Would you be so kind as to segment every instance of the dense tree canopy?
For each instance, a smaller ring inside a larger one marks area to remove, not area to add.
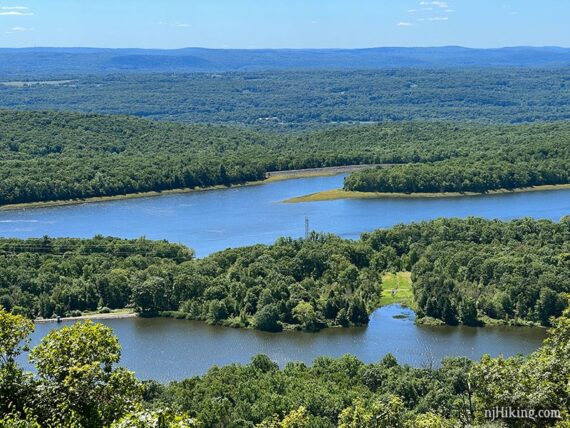
[[[466,185],[478,190],[506,186],[567,182],[569,151],[570,125],[563,123],[512,126],[486,125],[461,125],[437,123],[416,123],[357,126],[303,134],[263,134],[241,129],[216,126],[189,126],[131,118],[42,112],[5,112],[0,112],[0,205],[18,203],[120,195],[141,192],[235,184],[264,179],[268,171],[356,164],[397,164],[418,163],[430,165],[405,166],[356,174],[347,180],[349,190],[378,190],[378,183],[389,183],[386,191],[421,191],[425,189],[454,189]],[[489,158],[497,164],[489,164]]]
[[[140,384],[129,371],[114,366],[119,360],[120,346],[108,327],[87,322],[51,331],[31,353],[38,370],[37,374],[27,373],[15,364],[9,369],[19,382],[6,382],[6,360],[0,360],[0,385],[12,387],[0,403],[0,426],[7,428],[31,427],[86,428],[145,428],[149,427],[172,428],[206,427],[221,428],[255,427],[260,428],[443,428],[462,427],[487,428],[566,427],[570,419],[570,391],[567,386],[570,375],[570,311],[567,310],[554,324],[548,338],[537,351],[526,357],[498,358],[483,357],[478,363],[462,358],[446,358],[439,368],[416,368],[400,364],[389,354],[375,364],[365,364],[349,354],[340,358],[318,357],[311,366],[291,361],[282,368],[263,355],[254,356],[250,364],[214,367],[204,375],[164,385],[151,381]],[[535,419],[504,419],[493,422],[484,411],[503,407],[532,410]],[[24,317],[11,315],[0,308],[0,337],[21,329],[29,334]],[[19,345],[15,340],[8,353],[17,354]],[[551,412],[546,416],[540,412],[544,410]]]
[[[422,193],[463,192],[484,193],[490,191],[504,189],[515,189],[547,185],[570,184],[570,157],[563,157],[553,159],[512,162],[491,160],[481,161],[475,161],[471,164],[458,161],[399,166],[394,168],[376,169],[369,169],[353,173],[345,180],[344,188],[350,191],[400,193]]]
[[[34,375],[22,371],[13,358],[0,360],[0,416],[0,427],[74,427],[95,428],[108,426],[128,412],[135,410],[141,401],[143,388],[132,372],[114,366],[120,359],[120,344],[110,328],[102,325],[87,322],[51,331],[31,352],[30,357],[38,372]],[[3,353],[13,356],[21,352],[19,341],[26,339],[32,329],[25,318],[10,314],[0,307],[0,338],[16,331],[20,332],[4,345]],[[26,422],[11,424],[10,419],[24,417]]]
[[[364,235],[363,240],[382,256],[382,268],[397,269],[411,269],[415,304],[420,317],[425,316],[441,319],[450,324],[461,322],[472,324],[487,320],[509,320],[514,323],[526,320],[548,325],[549,316],[558,316],[566,305],[562,294],[570,292],[570,246],[570,218],[565,217],[558,223],[542,220],[521,219],[508,222],[470,218],[465,220],[453,219],[442,219],[377,231]]]
[[[552,316],[559,316],[566,304],[563,294],[570,292],[570,222],[568,216],[558,223],[526,219],[504,222],[472,218],[464,220],[444,219],[401,226],[366,234],[358,241],[343,240],[332,235],[313,234],[307,239],[280,238],[275,244],[229,249],[198,260],[193,259],[193,252],[180,245],[144,240],[125,240],[98,237],[89,240],[67,239],[0,239],[0,304],[13,312],[31,317],[78,314],[103,308],[115,309],[132,307],[144,315],[161,315],[203,320],[209,323],[276,331],[287,327],[313,331],[329,326],[366,325],[369,313],[380,306],[382,274],[391,271],[412,271],[415,307],[420,318],[436,318],[450,324],[462,323],[474,325],[484,322],[532,323],[548,325]]]
[[[371,252],[334,236],[313,234],[308,240],[279,239],[274,246],[257,246],[220,252],[202,260],[192,260],[192,252],[178,245],[142,240],[130,241],[98,237],[92,240],[55,239],[29,240],[0,240],[0,274],[0,302],[15,313],[47,317],[105,308],[115,309],[132,306],[144,315],[162,314],[204,320],[210,323],[237,326],[253,326],[261,330],[278,331],[287,326],[315,330],[334,325],[362,325],[368,323],[368,313],[378,307],[381,293],[379,273],[369,268]]]
[[[321,70],[307,71],[224,73],[186,73],[108,74],[101,76],[74,75],[68,72],[63,76],[48,75],[41,79],[32,79],[29,73],[22,79],[2,79],[5,83],[0,83],[0,108],[34,110],[50,110],[129,115],[185,123],[216,123],[244,125],[261,129],[283,130],[313,128],[345,123],[360,123],[417,120],[492,123],[519,123],[561,121],[570,118],[570,90],[568,68],[534,69],[530,68],[420,69],[402,69],[401,56],[390,70],[346,71]]]

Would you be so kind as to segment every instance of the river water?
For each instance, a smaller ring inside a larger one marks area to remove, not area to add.
[[[165,239],[193,247],[200,257],[225,248],[272,242],[280,236],[303,236],[305,215],[309,217],[311,229],[324,232],[332,232],[346,238],[357,238],[363,232],[402,223],[445,217],[479,216],[506,220],[525,216],[557,220],[570,213],[570,190],[564,190],[454,198],[414,199],[343,200],[285,205],[282,200],[305,194],[342,187],[343,175],[331,177],[297,179],[239,188],[50,208],[0,212],[0,236],[25,238],[43,236],[91,237],[97,234],[129,238]],[[202,374],[215,364],[246,363],[256,354],[265,353],[280,364],[290,361],[311,362],[320,355],[339,356],[350,353],[367,362],[377,361],[387,353],[393,353],[400,362],[419,366],[436,364],[446,356],[465,356],[476,359],[485,354],[508,356],[535,351],[544,338],[545,330],[536,328],[492,327],[488,328],[415,326],[412,311],[395,306],[376,310],[367,328],[325,330],[316,334],[289,332],[274,334],[212,326],[199,322],[168,319],[123,319],[103,321],[117,333],[123,347],[123,365],[135,371],[140,378],[167,381]],[[38,324],[33,338],[35,344],[52,328],[59,328],[64,324]],[[393,318],[404,312],[406,319]]]
[[[445,217],[479,216],[488,218],[509,219],[527,216],[557,220],[570,213],[570,190],[562,190],[455,198],[413,199],[343,200],[293,204],[281,203],[286,199],[305,194],[342,187],[344,175],[338,176],[287,180],[263,185],[210,191],[58,207],[0,212],[0,236],[25,238],[47,235],[55,237],[92,237],[97,234],[129,238],[144,236],[150,239],[165,239],[192,247],[199,257],[227,248],[263,243],[271,243],[281,236],[299,237],[303,235],[305,216],[309,217],[311,230],[332,232],[346,238],[357,238],[363,232],[402,223]]]
[[[159,318],[155,319],[130,318],[101,321],[115,331],[123,348],[121,364],[134,371],[140,379],[153,379],[165,382],[203,374],[213,365],[221,366],[233,363],[248,363],[253,355],[263,353],[281,365],[291,361],[302,361],[309,364],[316,358],[323,355],[339,357],[345,354],[351,354],[368,363],[379,361],[386,353],[391,353],[402,363],[420,367],[437,366],[445,356],[466,356],[472,359],[479,359],[483,354],[512,356],[519,353],[527,354],[539,347],[545,336],[545,330],[540,328],[514,327],[503,326],[486,328],[437,326],[415,326],[413,311],[393,305],[376,310],[372,315],[369,324],[366,328],[327,329],[317,333],[290,331],[279,333],[272,333],[208,325],[202,322]],[[32,344],[36,344],[49,330],[71,324],[64,322],[60,323],[36,324],[36,330],[32,337]],[[403,319],[393,318],[405,314]]]

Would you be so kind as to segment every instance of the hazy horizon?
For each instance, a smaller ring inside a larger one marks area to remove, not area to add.
[[[71,0],[0,0],[0,45],[6,48],[57,47],[130,48],[153,49],[179,49],[190,46],[198,46],[210,49],[363,49],[377,47],[428,47],[461,46],[477,49],[523,46],[541,47],[548,46],[570,47],[570,31],[565,18],[570,15],[570,3],[559,0],[549,0],[547,5],[528,0],[445,0],[387,0],[379,2],[374,0],[287,0],[219,0],[215,2],[172,0],[165,0],[159,4],[145,0],[78,2]]]
[[[0,49],[26,50],[37,49],[74,49],[97,50],[144,50],[177,51],[195,49],[229,51],[304,51],[319,51],[328,50],[332,51],[339,50],[351,51],[364,50],[387,49],[441,49],[452,48],[474,50],[490,50],[513,49],[570,49],[570,46],[554,45],[509,45],[493,47],[478,47],[458,45],[411,46],[393,46],[389,45],[385,46],[354,47],[350,48],[320,47],[314,47],[298,48],[290,47],[268,48],[223,48],[199,46],[188,46],[172,48],[161,48],[125,46],[121,47],[91,46],[53,46],[45,45],[43,46],[24,46],[20,47],[0,46]]]

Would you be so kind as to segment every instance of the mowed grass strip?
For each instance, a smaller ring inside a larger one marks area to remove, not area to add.
[[[399,272],[397,273],[386,273],[382,279],[382,292],[381,305],[386,306],[392,304],[400,304],[404,306],[413,307],[413,297],[411,276],[411,272]]]

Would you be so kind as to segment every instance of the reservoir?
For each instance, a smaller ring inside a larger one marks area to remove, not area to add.
[[[361,233],[398,224],[444,217],[459,217],[476,216],[506,220],[525,216],[555,220],[570,214],[570,189],[549,191],[448,198],[340,200],[292,204],[287,204],[280,201],[306,194],[342,187],[344,175],[287,180],[253,186],[134,199],[35,209],[0,212],[0,236],[21,238],[42,236],[91,238],[96,234],[134,239],[144,235],[150,239],[163,239],[184,244],[194,249],[199,258],[226,248],[265,243],[271,243],[281,236],[299,237],[303,235],[305,216],[309,217],[311,230],[334,233],[346,238],[358,238]]]
[[[262,185],[143,198],[35,209],[0,212],[0,237],[92,237],[97,234],[127,238],[145,237],[182,243],[196,250],[199,258],[226,248],[271,242],[282,236],[301,237],[304,233],[305,216],[309,217],[311,230],[334,233],[346,238],[357,239],[361,233],[384,227],[441,217],[460,217],[475,216],[505,220],[527,216],[555,220],[570,214],[570,190],[563,190],[451,198],[341,200],[293,204],[286,204],[281,201],[297,196],[342,187],[344,175],[272,182]],[[540,328],[504,327],[473,328],[467,327],[415,326],[413,312],[398,306],[388,306],[374,312],[367,328],[330,329],[314,334],[290,331],[277,334],[207,325],[203,322],[168,319],[118,319],[102,321],[115,331],[123,347],[122,364],[135,372],[140,379],[177,380],[205,373],[211,366],[248,362],[256,354],[266,354],[281,365],[291,361],[302,361],[308,364],[321,355],[337,357],[351,353],[367,363],[376,362],[388,353],[394,354],[400,363],[418,366],[436,366],[445,356],[466,356],[476,360],[484,354],[511,356],[519,353],[526,354],[538,348],[545,336],[545,330]],[[37,343],[50,329],[62,327],[62,324],[37,324],[32,343]]]
[[[252,356],[263,353],[282,366],[289,361],[302,361],[309,364],[316,358],[323,355],[335,357],[351,354],[368,363],[378,362],[386,353],[392,353],[401,364],[408,364],[418,367],[435,367],[447,356],[466,356],[472,359],[479,359],[483,354],[511,356],[519,353],[526,354],[536,350],[545,338],[546,330],[541,328],[499,326],[486,328],[437,326],[415,326],[413,311],[392,304],[374,312],[367,327],[346,329],[336,328],[314,333],[291,331],[272,333],[208,325],[202,322],[160,318],[152,319],[132,318],[101,321],[114,330],[120,341],[123,349],[121,365],[133,370],[140,379],[153,379],[164,382],[203,374],[213,365],[223,366],[233,363],[248,363]],[[32,337],[32,346],[51,330],[71,323],[58,323],[36,324],[36,330]]]

